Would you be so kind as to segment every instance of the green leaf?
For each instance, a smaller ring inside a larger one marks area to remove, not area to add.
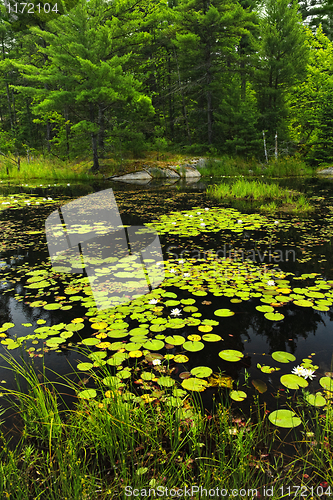
[[[240,360],[240,359],[244,357],[244,354],[237,350],[227,349],[229,350],[224,350],[219,352],[219,355],[223,360],[231,362],[236,362]]]
[[[282,376],[281,376],[280,380],[282,384],[286,387],[290,389],[299,389],[300,387],[304,387],[303,388],[308,386],[308,382],[303,378],[297,375],[291,374],[286,374]]]
[[[183,380],[182,384],[181,384],[183,388],[192,391],[203,392],[206,388],[208,385],[208,381],[197,378],[188,378],[184,380]]]
[[[175,336],[168,336],[165,338],[165,342],[172,345],[181,345],[185,342],[185,338],[183,336],[177,335],[173,335]]]
[[[77,369],[83,371],[87,371],[93,368],[93,364],[92,363],[84,362],[83,363],[79,363],[77,366]]]
[[[88,389],[84,390],[79,393],[78,392],[78,397],[84,399],[90,399],[95,398],[97,394],[95,389]]]
[[[162,340],[158,340],[154,339],[152,340],[148,340],[148,341],[143,343],[144,350],[145,349],[147,349],[153,351],[157,351],[163,348],[165,344]]]
[[[301,424],[301,420],[293,411],[289,410],[281,409],[283,410],[277,410],[270,413],[268,417],[271,423],[272,423],[277,426],[287,428],[291,428],[299,426]]]
[[[326,390],[333,392],[333,379],[329,377],[321,377],[319,380],[320,385]]]
[[[233,312],[229,309],[219,309],[214,311],[214,314],[220,317],[227,317],[232,316],[236,313]]]
[[[263,393],[267,391],[267,384],[263,381],[259,379],[255,379],[253,380],[252,381],[252,385],[261,393]]]
[[[313,394],[307,393],[305,396],[306,401],[311,405],[314,406],[319,407],[324,406],[326,405],[326,401],[321,392],[317,392],[319,393]]]
[[[282,351],[276,351],[272,353],[272,358],[276,361],[280,362],[281,363],[286,363],[297,360],[296,359],[296,357],[290,353]]]
[[[222,339],[219,335],[213,334],[204,334],[202,337],[203,340],[207,342],[217,342],[221,340]]]
[[[185,341],[182,346],[186,350],[192,352],[196,352],[201,350],[204,348],[204,344],[202,342],[198,341]]]
[[[280,313],[275,313],[269,312],[264,315],[266,319],[270,320],[271,321],[279,321],[283,319],[284,319],[284,315]]]
[[[247,394],[243,391],[231,390],[230,393],[231,400],[232,399],[236,401],[243,401],[247,396]]]
[[[201,378],[208,377],[213,373],[213,370],[209,367],[203,366],[199,366],[194,368],[190,371],[193,376]]]
[[[175,384],[175,380],[173,379],[169,376],[163,376],[159,378],[157,382],[160,386],[167,387],[171,387]]]

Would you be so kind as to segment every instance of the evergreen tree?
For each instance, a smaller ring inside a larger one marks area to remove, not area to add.
[[[278,137],[283,141],[288,140],[288,132],[286,126],[287,110],[285,102],[287,93],[291,88],[301,82],[305,77],[309,50],[306,41],[305,29],[301,23],[301,18],[297,11],[298,7],[295,3],[290,5],[289,0],[266,0],[260,26],[260,39],[257,44],[258,56],[258,70],[255,75],[256,90],[258,97],[259,109],[261,113],[261,129],[267,131],[268,140],[273,144],[275,133],[278,132]]]

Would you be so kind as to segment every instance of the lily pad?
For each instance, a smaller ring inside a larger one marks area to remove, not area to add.
[[[308,403],[313,406],[319,407],[324,406],[326,405],[326,401],[321,392],[319,392],[315,394],[311,394],[309,393],[305,395],[305,398]]]
[[[196,341],[186,341],[185,343],[184,341],[183,348],[186,350],[192,352],[196,352],[201,350],[204,348],[204,344],[202,342]]]
[[[172,345],[181,345],[185,342],[185,338],[182,336],[178,335],[174,335],[172,336],[168,336],[165,338],[165,342]]]
[[[91,399],[95,398],[97,394],[95,389],[88,389],[84,390],[79,393],[78,392],[78,397],[82,399]]]
[[[191,391],[203,392],[206,388],[208,386],[208,382],[205,380],[197,378],[188,378],[184,380],[183,381],[181,385],[184,388]]]
[[[80,363],[77,365],[77,369],[83,371],[87,371],[91,369],[92,367],[93,369],[93,365],[92,363],[84,362],[82,363]]]
[[[240,359],[244,357],[244,354],[237,350],[227,349],[229,350],[224,350],[219,352],[219,355],[223,360],[231,362],[236,362],[240,360]]]
[[[326,390],[328,391],[333,392],[333,379],[329,377],[321,377],[319,380],[320,385]]]
[[[234,315],[235,313],[233,312],[229,309],[217,309],[219,310],[215,310],[214,313],[216,316],[223,317],[229,317]]]
[[[209,367],[203,366],[199,366],[192,369],[191,372],[192,375],[200,378],[209,377],[213,372],[213,370]]]
[[[216,342],[222,340],[222,339],[219,335],[215,334],[204,334],[201,339],[207,342]]]
[[[293,411],[284,409],[280,409],[280,410],[273,411],[273,412],[269,414],[268,419],[269,417],[270,422],[277,426],[287,428],[291,428],[299,426],[301,424],[301,420]]]
[[[267,391],[267,384],[263,381],[259,379],[255,379],[253,380],[252,381],[252,385],[261,393],[263,393]]]
[[[277,313],[269,312],[264,315],[266,319],[270,320],[271,321],[279,321],[283,319],[284,319],[284,315],[280,313]]]
[[[157,382],[160,386],[167,387],[171,387],[175,384],[175,380],[173,379],[169,376],[161,376],[157,381]]]
[[[243,391],[232,390],[231,392],[230,390],[230,395],[231,399],[235,400],[236,401],[243,401],[247,396],[247,394]]]
[[[282,351],[276,351],[272,353],[272,358],[276,361],[280,362],[281,363],[288,363],[296,360],[296,357],[290,353]]]
[[[300,387],[304,387],[303,388],[308,386],[308,382],[303,378],[297,375],[291,374],[286,374],[282,376],[281,376],[280,380],[282,384],[286,387],[290,389],[299,389]]]

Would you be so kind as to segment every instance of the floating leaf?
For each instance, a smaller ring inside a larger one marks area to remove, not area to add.
[[[321,392],[317,392],[319,393],[313,394],[307,393],[305,396],[306,401],[311,405],[314,406],[318,407],[325,406],[326,402],[325,398],[323,397]]]
[[[268,419],[269,417],[270,422],[277,426],[287,428],[291,428],[299,426],[301,424],[301,420],[294,412],[290,410],[281,409],[279,410],[273,411],[273,412],[269,414]]]
[[[329,377],[321,377],[319,380],[320,385],[326,390],[328,391],[333,392],[333,379]]]
[[[256,310],[258,310],[260,312],[268,313],[270,312],[274,312],[274,308],[271,306],[265,305],[261,305],[263,306],[256,306]]]
[[[188,336],[188,340],[193,341],[199,341],[201,340],[201,336],[200,335],[192,334]]]
[[[94,322],[96,323],[92,323],[91,327],[94,329],[104,329],[109,325],[105,322]]]
[[[183,381],[181,385],[184,388],[191,391],[203,392],[206,388],[208,385],[208,381],[197,378],[188,378],[184,380]]]
[[[233,312],[229,309],[219,309],[214,311],[214,314],[220,317],[227,317],[232,316],[236,313]]]
[[[307,300],[295,300],[294,303],[295,304],[302,307],[312,307],[313,305],[313,303],[311,301]]]
[[[208,325],[200,325],[198,328],[199,331],[202,332],[206,332],[204,333],[212,331],[212,326]]]
[[[95,398],[97,394],[95,389],[88,389],[84,390],[79,393],[78,392],[78,397],[84,399],[90,399]]]
[[[157,351],[163,348],[165,344],[164,343],[162,340],[158,340],[154,339],[153,340],[149,340],[143,344],[143,347],[146,349],[153,351]]]
[[[44,305],[44,309],[47,310],[55,310],[60,309],[61,305],[62,304],[56,303],[50,303],[52,304],[48,304]]]
[[[284,315],[280,313],[275,313],[269,312],[264,315],[266,319],[270,320],[271,321],[279,321],[283,319],[284,319]]]
[[[267,391],[267,384],[263,381],[259,379],[255,379],[253,380],[252,381],[252,385],[261,393],[263,393]]]
[[[165,338],[165,342],[172,345],[181,345],[185,342],[185,338],[183,336],[177,335],[173,335],[175,336],[168,336]]]
[[[206,334],[202,336],[202,339],[207,342],[216,342],[222,340],[222,339],[219,335],[213,334]]]
[[[84,362],[83,363],[79,363],[77,366],[77,370],[78,369],[82,371],[87,371],[93,368],[93,364],[92,363]]]
[[[186,341],[185,343],[184,341],[183,348],[186,350],[192,352],[196,352],[201,350],[204,348],[204,344],[202,342],[196,341]]]
[[[247,394],[243,391],[232,390],[230,393],[231,400],[232,399],[236,401],[243,401],[247,396]]]
[[[97,345],[100,341],[99,339],[93,338],[85,338],[87,339],[83,339],[82,342],[85,345],[90,346]]]
[[[229,349],[228,350],[224,350],[219,352],[219,355],[223,360],[232,362],[236,362],[240,360],[240,359],[244,357],[244,354],[237,350],[233,350]]]
[[[150,381],[154,379],[157,376],[153,373],[149,372],[142,372],[141,375],[141,379],[146,381]]]
[[[308,382],[303,378],[297,375],[291,374],[286,374],[282,376],[281,376],[280,380],[282,384],[286,387],[290,389],[299,389],[300,387],[304,387],[303,388],[308,386]]]
[[[272,373],[272,372],[280,370],[280,368],[272,367],[265,365],[263,365],[263,366],[258,363],[257,366],[257,368],[261,370],[264,373]]]
[[[157,382],[160,386],[167,387],[171,387],[175,384],[175,380],[168,376],[161,376],[157,381]]]
[[[209,377],[213,372],[213,370],[209,367],[203,366],[199,366],[192,369],[191,372],[192,375],[200,378]]]
[[[276,351],[272,353],[272,358],[276,361],[280,362],[281,363],[286,363],[297,360],[296,359],[296,357],[290,353],[282,351]]]
[[[190,360],[189,359],[186,355],[184,355],[179,354],[174,357],[174,361],[177,363],[186,363]]]

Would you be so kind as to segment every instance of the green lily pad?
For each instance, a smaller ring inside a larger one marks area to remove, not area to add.
[[[294,303],[295,304],[302,307],[312,307],[313,305],[313,303],[311,301],[307,300],[295,300]]]
[[[326,405],[326,401],[321,392],[319,392],[315,394],[311,394],[309,393],[305,395],[305,398],[308,403],[313,406],[319,407],[324,406]]]
[[[185,341],[182,346],[186,350],[192,352],[196,352],[201,350],[204,348],[204,344],[202,342],[198,341]]]
[[[296,360],[296,357],[290,353],[282,351],[276,351],[272,353],[272,358],[276,361],[280,362],[281,363],[288,363]]]
[[[163,348],[165,344],[162,340],[158,340],[154,339],[153,340],[149,340],[143,344],[144,349],[147,349],[153,351],[157,351]]]
[[[231,390],[230,393],[231,400],[232,399],[236,401],[243,401],[247,396],[247,394],[243,391]]]
[[[153,373],[149,372],[142,372],[141,375],[141,379],[146,381],[150,381],[154,379],[157,376]]]
[[[97,394],[95,389],[88,389],[84,390],[79,393],[78,392],[78,397],[82,399],[91,399],[95,398]]]
[[[219,352],[219,355],[223,360],[231,362],[236,362],[240,360],[240,359],[244,357],[244,354],[237,350],[227,349],[229,350],[224,350]]]
[[[269,417],[270,422],[277,426],[287,428],[291,428],[299,426],[301,424],[301,420],[294,412],[290,410],[281,409],[279,410],[273,411],[273,412],[269,414],[268,419]]]
[[[270,313],[274,312],[274,308],[272,306],[264,305],[262,306],[256,306],[256,310],[260,311],[258,312]]]
[[[202,392],[207,388],[208,384],[209,383],[205,380],[197,378],[188,378],[184,380],[183,380],[181,386],[185,389],[192,391]]]
[[[168,336],[165,338],[165,342],[172,345],[181,345],[185,342],[185,338],[182,336],[178,335],[174,335],[172,336]]]
[[[204,366],[200,366],[193,368],[190,373],[193,375],[193,376],[201,378],[208,377],[213,373],[213,370],[211,368]]]
[[[190,360],[189,359],[186,355],[183,355],[179,354],[174,357],[174,362],[179,363],[186,363]]]
[[[227,317],[232,316],[236,313],[233,312],[229,309],[219,309],[214,311],[214,314],[220,317]]]
[[[217,342],[221,340],[222,339],[219,335],[215,334],[204,334],[202,337],[203,340],[207,342]]]
[[[308,386],[308,382],[303,378],[297,375],[291,374],[286,374],[282,376],[281,376],[280,380],[282,384],[286,387],[290,389],[299,389],[300,387],[304,387],[303,388]]]
[[[321,377],[319,380],[320,385],[326,390],[333,392],[333,379],[329,377]]]
[[[175,380],[173,379],[169,376],[161,376],[157,381],[157,382],[160,386],[167,387],[171,387],[175,384]]]
[[[82,343],[87,346],[91,346],[96,345],[100,343],[100,340],[95,338],[86,338],[88,339],[84,339],[83,338]]]
[[[279,321],[283,319],[284,319],[284,315],[280,313],[277,313],[269,312],[264,315],[266,319],[270,320],[271,321]]]
[[[84,362],[82,363],[80,363],[77,365],[77,369],[83,371],[87,371],[91,369],[92,367],[93,369],[93,365],[92,363]]]
[[[50,303],[52,304],[48,304],[44,305],[44,309],[47,310],[56,310],[61,308],[61,304],[57,303]]]

